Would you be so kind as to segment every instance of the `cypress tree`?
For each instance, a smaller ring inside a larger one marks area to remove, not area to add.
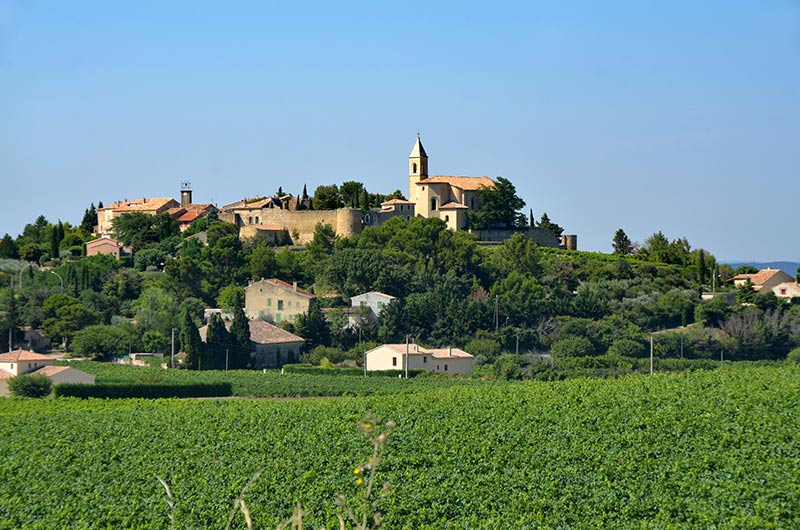
[[[186,356],[186,364],[188,369],[198,370],[206,367],[201,366],[202,344],[198,330],[188,311],[184,310],[181,314],[180,327],[180,340],[182,349]]]
[[[233,344],[230,358],[230,364],[232,368],[246,368],[250,360],[250,353],[252,348],[250,335],[249,322],[243,310],[244,304],[241,293],[237,293],[234,302],[234,317],[230,331],[230,340]]]
[[[230,336],[220,315],[214,313],[208,326],[206,334],[206,353],[205,357],[210,367],[221,370],[226,368],[226,348],[230,356],[231,343]]]

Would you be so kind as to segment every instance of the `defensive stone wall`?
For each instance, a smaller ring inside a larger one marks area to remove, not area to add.
[[[347,237],[360,234],[362,229],[362,214],[360,210],[345,208],[334,210],[305,210],[295,211],[273,208],[266,208],[258,210],[250,210],[246,213],[248,218],[258,216],[259,224],[273,226],[287,229],[295,244],[304,244],[309,242],[313,237],[315,227],[319,223],[331,225],[338,236]],[[246,215],[234,211],[221,214],[219,219],[242,226]]]

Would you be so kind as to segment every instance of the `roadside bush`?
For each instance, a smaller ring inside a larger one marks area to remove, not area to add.
[[[515,380],[522,379],[523,374],[522,369],[522,359],[519,355],[507,354],[499,357],[494,364],[494,369],[496,377],[508,380]]]
[[[610,355],[616,355],[624,357],[641,357],[645,355],[646,349],[642,343],[631,339],[618,339],[613,341],[607,352]]]
[[[10,379],[8,383],[8,388],[12,395],[20,397],[40,398],[48,396],[51,392],[52,387],[52,383],[50,379],[42,375],[32,374],[23,374]]]

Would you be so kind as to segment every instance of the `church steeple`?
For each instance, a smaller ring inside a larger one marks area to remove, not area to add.
[[[409,156],[409,177],[417,177],[421,180],[428,177],[428,157],[422,144],[418,133],[416,141]]]
[[[416,141],[409,156],[409,191],[408,200],[416,203],[419,199],[419,188],[418,183],[424,180],[428,177],[428,157],[422,144],[418,133]]]

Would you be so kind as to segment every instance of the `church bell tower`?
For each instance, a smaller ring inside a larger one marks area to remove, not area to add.
[[[418,133],[416,141],[409,156],[409,191],[408,200],[414,202],[418,202],[418,188],[417,183],[428,178],[428,157],[422,144]]]

